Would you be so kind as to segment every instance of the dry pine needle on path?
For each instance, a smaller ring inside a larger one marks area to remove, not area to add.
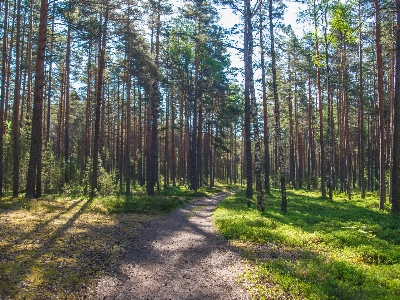
[[[217,204],[229,194],[220,193],[209,197],[202,198],[155,221],[149,223],[136,238],[132,248],[128,252],[114,271],[114,275],[101,278],[95,288],[95,297],[101,299],[249,299],[248,294],[238,282],[238,275],[244,271],[244,264],[239,255],[231,249],[225,240],[217,235],[211,219],[212,214]]]

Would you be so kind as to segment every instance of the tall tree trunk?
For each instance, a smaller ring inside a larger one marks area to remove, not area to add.
[[[396,15],[397,19],[396,38],[396,55],[395,90],[394,107],[393,126],[394,124],[393,133],[393,141],[400,141],[400,0],[396,0]],[[393,142],[392,157],[393,155],[392,170],[392,205],[391,209],[392,213],[400,213],[400,147]]]
[[[9,101],[10,97],[9,95],[11,88],[11,82],[10,84],[11,78],[11,70],[13,55],[14,44],[15,38],[14,40],[15,30],[15,23],[17,11],[18,10],[14,8],[17,6],[17,0],[14,0],[14,5],[13,14],[11,18],[12,21],[11,26],[11,30],[9,30],[11,34],[9,41],[9,46],[7,58],[7,77],[6,88],[4,110],[4,120],[8,120],[8,115],[10,112]]]
[[[197,187],[201,187],[203,183],[203,170],[202,157],[203,137],[203,109],[201,103],[199,106],[198,113],[197,144],[196,156],[197,174]]]
[[[261,144],[260,139],[258,119],[257,110],[257,106],[255,92],[253,70],[253,59],[252,61],[253,53],[253,29],[252,22],[248,22],[248,27],[247,25],[248,33],[248,49],[249,53],[248,62],[250,86],[251,106],[251,116],[253,124],[254,132],[254,150],[255,158],[254,156],[255,168],[255,174],[257,197],[257,208],[261,211],[265,211],[264,198],[262,186],[261,171]]]
[[[252,169],[252,161],[251,138],[251,109],[250,86],[251,66],[248,64],[252,62],[251,57],[251,53],[249,50],[249,31],[252,27],[251,22],[251,13],[250,0],[244,0],[244,21],[245,25],[244,34],[244,51],[245,89],[245,125],[244,123],[245,131],[245,147],[246,169],[246,199],[252,199],[253,195],[252,178],[253,174]],[[250,205],[250,201],[248,201],[248,205]]]
[[[316,179],[315,168],[316,170],[315,161],[316,161],[315,154],[314,128],[313,117],[312,101],[311,86],[311,75],[312,74],[308,73],[308,148],[309,146],[308,153],[308,180],[307,189],[310,190],[311,186],[315,189],[316,185]]]
[[[288,89],[290,89],[288,93],[288,100],[289,134],[289,181],[294,189],[295,187],[296,189],[296,180],[295,182],[296,175],[295,177],[296,172],[295,149],[294,129],[293,114],[292,93],[291,88]],[[288,77],[289,85],[292,86],[292,81],[291,60],[291,56],[289,52],[288,57]]]
[[[262,9],[263,5],[261,0],[260,5],[260,19],[259,36],[261,52],[261,73],[262,92],[263,114],[264,123],[263,125],[264,133],[263,131],[264,153],[264,186],[266,194],[271,194],[270,175],[270,161],[269,138],[268,115],[267,97],[266,84],[266,79],[265,68],[266,70],[265,61],[265,53],[263,37],[263,13]]]
[[[143,167],[144,169],[144,162],[143,164],[144,159],[143,148],[143,123],[139,121],[138,128],[138,138],[139,142],[138,149],[139,154],[138,157],[138,177],[140,186],[143,186],[145,182],[144,177],[144,172]],[[143,107],[142,94],[139,90],[138,95],[139,109],[138,113],[140,117],[140,119],[146,119],[143,115]]]
[[[327,180],[328,196],[329,200],[333,201],[333,175],[334,163],[333,165],[334,157],[334,149],[333,142],[334,144],[333,117],[333,113],[332,108],[333,108],[331,91],[330,84],[330,77],[329,54],[329,49],[327,29],[328,27],[327,14],[327,10],[325,9],[324,17],[325,19],[324,34],[325,50],[326,80],[326,88],[328,109],[327,130],[327,160],[327,164],[325,168],[327,170],[326,174]],[[320,167],[324,168],[324,164]]]
[[[380,195],[380,200],[379,209],[382,210],[384,209],[386,198],[386,187],[385,178],[386,174],[385,169],[385,148],[384,125],[385,127],[384,114],[383,84],[383,72],[382,51],[381,38],[380,15],[380,7],[379,0],[374,0],[376,15],[376,27],[375,31],[376,45],[377,73],[378,87],[378,94],[379,116],[379,173]]]
[[[65,105],[65,109],[64,132],[64,163],[65,167],[64,174],[64,180],[67,185],[70,181],[70,156],[69,145],[70,141],[69,134],[70,102],[70,77],[71,55],[71,26],[69,23],[68,27],[67,38],[66,61],[66,76],[65,74],[66,80]]]
[[[170,170],[172,182],[172,186],[176,186],[176,161],[175,140],[175,109],[174,98],[172,94],[170,99],[171,103],[171,132],[170,153]]]
[[[84,136],[85,142],[85,148],[84,152],[85,160],[85,167],[87,167],[88,162],[90,155],[91,136],[90,132],[91,124],[91,73],[92,75],[91,69],[92,47],[92,42],[90,41],[88,45],[88,52],[87,73],[87,88],[86,99],[85,120],[85,131]]]
[[[284,156],[282,143],[280,121],[280,105],[279,101],[277,80],[276,67],[275,39],[274,38],[273,12],[273,0],[269,0],[269,13],[270,29],[271,49],[271,62],[272,72],[273,88],[274,102],[275,106],[274,110],[275,120],[275,135],[278,153],[279,165],[280,184],[281,192],[282,203],[281,208],[283,212],[286,212],[287,205],[286,192],[286,188],[284,168]]]
[[[15,67],[16,65],[15,74],[14,96],[13,111],[12,136],[13,136],[13,197],[17,197],[19,190],[19,158],[20,154],[19,139],[19,124],[20,102],[20,48],[21,18],[21,0],[17,0],[17,23],[16,42]]]
[[[107,31],[109,12],[109,5],[107,0],[105,3],[105,13],[102,34],[102,39],[100,47],[100,52],[98,64],[97,88],[96,91],[95,116],[94,132],[93,149],[93,165],[91,183],[91,190],[90,195],[93,199],[95,196],[98,185],[97,181],[98,177],[99,157],[100,128],[100,123],[101,113],[103,102],[102,96],[103,88],[103,78],[105,66],[105,59],[106,45]]]
[[[48,147],[49,146],[50,138],[51,106],[52,92],[52,75],[53,71],[52,67],[53,61],[53,51],[54,41],[53,34],[54,36],[55,18],[55,2],[53,2],[53,7],[52,11],[53,11],[52,21],[51,34],[51,38],[49,50],[49,72],[48,81],[47,100],[46,121],[46,147]]]
[[[130,70],[131,58],[130,47],[129,42],[126,49],[127,55],[127,59],[126,82],[126,95],[127,99],[126,104],[126,125],[125,148],[125,173],[126,195],[129,196],[131,195],[131,178],[130,174],[131,170],[130,157],[131,132],[131,77]],[[122,167],[120,170],[122,171]]]
[[[189,158],[190,170],[190,188],[196,192],[198,188],[197,149],[197,143],[198,111],[198,105],[200,93],[200,46],[199,41],[196,42],[195,57],[195,80],[194,84],[195,86],[193,106],[193,113],[192,130],[190,142]]]
[[[34,5],[33,0],[31,0],[30,7],[30,20],[29,31],[28,42],[27,57],[28,57],[27,61],[27,65],[31,67],[32,61],[32,45],[33,25],[33,19],[34,15],[33,10]],[[30,117],[30,112],[32,97],[32,73],[30,68],[28,68],[28,85],[26,99],[27,99],[26,103],[27,111],[27,122],[29,125]],[[54,23],[54,19],[52,22]]]
[[[28,169],[26,189],[26,197],[29,198],[41,196],[41,177],[42,155],[42,114],[44,94],[44,82],[45,78],[44,67],[44,63],[46,42],[47,22],[48,4],[47,0],[41,0],[38,46],[36,61],[35,80],[35,88],[32,118],[32,127],[29,166]]]
[[[181,83],[181,93],[179,109],[179,139],[178,160],[178,171],[179,181],[180,185],[182,185],[185,177],[184,152],[184,101],[185,97],[184,84],[184,77],[182,74]]]
[[[1,74],[1,88],[0,111],[0,198],[3,194],[3,178],[4,174],[3,163],[3,159],[4,154],[3,149],[4,140],[3,136],[5,132],[4,123],[5,119],[4,118],[4,111],[6,88],[6,82],[7,60],[7,45],[8,39],[7,41],[8,29],[8,0],[5,0],[3,33],[2,57]]]
[[[146,168],[147,179],[146,188],[148,195],[153,196],[154,194],[154,190],[156,183],[158,187],[158,169],[159,171],[158,162],[158,120],[159,98],[159,89],[158,87],[159,83],[158,78],[153,79],[152,87],[150,104],[151,126],[150,149],[147,149],[150,151],[149,156],[148,162]],[[161,20],[160,22],[161,14],[161,1],[159,0],[157,3],[157,11],[156,32],[155,55],[155,64],[158,69],[159,66],[160,39],[161,29]]]
[[[320,163],[321,185],[321,193],[322,197],[326,197],[326,179],[325,156],[324,132],[323,123],[323,113],[322,98],[321,79],[321,75],[319,57],[319,50],[318,33],[317,22],[316,1],[314,0],[314,19],[315,41],[315,53],[317,61],[316,67],[317,75],[317,88],[318,100],[319,122],[319,129],[320,137],[319,135],[320,149]]]
[[[171,93],[167,95],[166,104],[166,108],[165,131],[164,152],[164,189],[167,189],[169,185],[169,181],[171,158],[169,154],[169,149],[170,143],[169,145],[170,131],[170,104],[172,101],[172,95]]]
[[[364,95],[363,70],[363,54],[362,35],[362,31],[360,27],[359,36],[359,95],[359,144],[358,146],[359,150],[359,184],[361,191],[361,198],[364,199],[365,197],[365,188],[364,173],[365,167],[364,134],[364,100],[363,93]],[[359,1],[359,23],[361,24],[362,19],[361,8],[361,1]]]

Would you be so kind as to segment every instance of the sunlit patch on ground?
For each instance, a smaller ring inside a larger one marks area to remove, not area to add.
[[[97,209],[93,209],[90,201],[86,199],[51,199],[29,200],[21,198],[7,198],[0,201],[0,295],[5,298],[19,299],[34,298],[66,298],[70,299],[79,298],[85,293],[93,278],[109,271],[118,258],[124,253],[143,223],[155,219],[156,215],[142,214],[108,214],[107,210],[97,205]]]

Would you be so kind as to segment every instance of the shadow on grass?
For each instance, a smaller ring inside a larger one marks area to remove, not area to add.
[[[244,191],[223,201],[219,206],[215,218],[221,232],[228,238],[246,241],[244,248],[252,248],[254,243],[260,248],[277,247],[284,250],[275,255],[277,259],[268,254],[271,250],[266,250],[262,253],[249,249],[257,266],[252,282],[263,282],[262,278],[274,282],[280,286],[278,290],[283,293],[290,291],[291,295],[298,293],[306,297],[316,297],[320,299],[400,299],[400,220],[387,212],[381,212],[375,209],[373,203],[374,199],[348,201],[344,199],[330,201],[311,193],[288,191],[288,212],[283,214],[280,210],[280,197],[274,196],[265,198],[266,210],[263,214],[254,208],[247,209]],[[309,253],[306,257],[288,259],[282,252],[295,253]],[[263,290],[263,286],[257,286],[258,293]]]

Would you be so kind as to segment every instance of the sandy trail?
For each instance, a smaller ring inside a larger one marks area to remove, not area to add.
[[[238,274],[244,270],[244,264],[239,255],[233,251],[224,239],[218,236],[212,223],[211,216],[216,206],[229,193],[220,193],[206,198],[202,198],[155,221],[149,223],[135,239],[134,245],[125,256],[116,269],[115,275],[102,278],[98,283],[95,291],[97,299],[249,299],[248,294],[238,282]]]

